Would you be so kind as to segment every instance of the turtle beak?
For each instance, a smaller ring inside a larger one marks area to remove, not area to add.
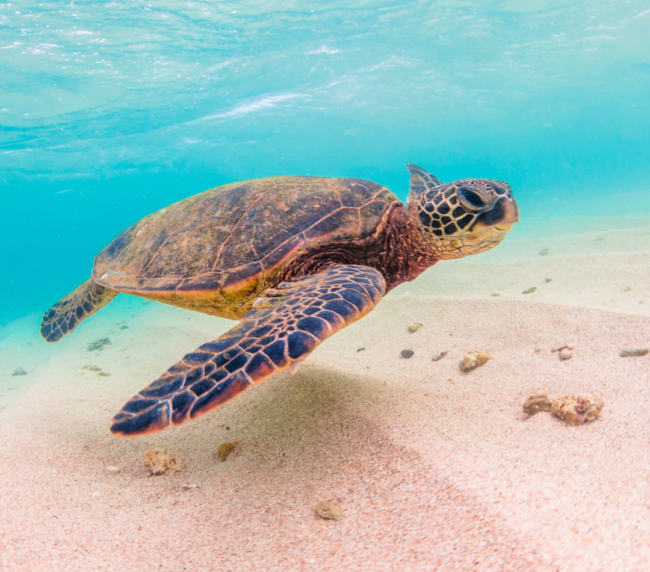
[[[476,233],[486,229],[492,229],[504,234],[509,231],[513,224],[519,221],[519,212],[518,207],[514,199],[506,197],[501,197],[494,205],[491,209],[478,216],[476,221],[471,229],[471,233]]]
[[[501,199],[505,201],[504,210],[504,216],[503,221],[495,226],[497,230],[505,232],[509,231],[513,224],[519,221],[519,211],[518,206],[514,199]]]

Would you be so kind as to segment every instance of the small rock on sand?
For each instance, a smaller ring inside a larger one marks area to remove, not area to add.
[[[561,360],[567,360],[572,358],[572,350],[574,349],[574,345],[566,342],[561,345],[551,350],[551,352],[559,352],[559,356]]]
[[[106,467],[106,471],[112,474],[115,474],[119,472],[120,470],[120,468],[116,466],[112,465],[110,465]]]
[[[580,425],[586,422],[595,420],[600,414],[604,406],[604,402],[602,398],[598,396],[587,395],[579,396],[574,395],[566,396],[560,396],[554,399],[550,399],[546,394],[536,394],[529,397],[523,405],[523,410],[527,415],[532,416],[541,411],[547,411],[571,425]]]
[[[423,324],[417,322],[413,322],[409,324],[408,330],[411,332],[415,332],[422,328]]]
[[[553,280],[550,278],[545,278],[545,282],[548,283],[549,283]]]
[[[542,248],[539,252],[539,255],[544,256],[548,254],[550,249],[548,247],[544,247],[546,248]]]
[[[87,351],[99,351],[103,350],[106,345],[110,345],[112,343],[109,337],[99,339],[91,343],[88,343]]]
[[[215,454],[220,460],[220,461],[225,462],[230,455],[235,451],[239,443],[239,441],[235,442],[228,442],[221,444]]]
[[[24,368],[20,367],[18,368],[17,368],[13,371],[12,376],[22,376],[27,375],[27,371]]]
[[[333,503],[326,501],[321,501],[317,503],[316,511],[318,516],[323,519],[329,520],[340,521],[343,517],[343,509],[337,505]]]
[[[646,355],[650,352],[650,348],[642,347],[644,348],[620,348],[620,357],[641,357]]]
[[[143,460],[144,465],[149,471],[151,475],[162,475],[172,471],[181,471],[183,468],[183,460],[181,456],[175,453],[170,451],[164,446],[154,446],[147,450],[144,455]]]
[[[522,292],[522,294],[529,294],[534,292],[538,289],[535,287],[530,287]]]
[[[443,351],[438,351],[433,354],[432,359],[433,361],[437,361],[443,358],[450,350],[441,350]]]
[[[536,394],[529,397],[524,404],[523,409],[526,414],[531,416],[541,411],[551,412],[552,403],[546,394]]]
[[[459,365],[460,369],[464,372],[470,371],[486,363],[492,358],[491,354],[477,350],[472,350],[465,355]]]
[[[579,396],[571,395],[569,396],[561,396],[552,401],[551,413],[571,425],[578,425],[595,420],[600,414],[604,406],[604,402],[601,397],[594,395],[589,395]]]
[[[414,355],[414,351],[412,350],[406,349],[401,351],[401,356],[406,359],[410,359]]]

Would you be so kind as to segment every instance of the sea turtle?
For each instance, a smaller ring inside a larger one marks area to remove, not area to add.
[[[143,218],[120,234],[95,258],[92,277],[44,314],[40,332],[47,342],[55,342],[122,292],[217,316],[240,320],[235,327],[189,354],[125,404],[113,421],[111,432],[123,436],[151,433],[194,419],[281,370],[289,368],[293,371],[323,340],[369,313],[387,292],[404,281],[410,281],[440,260],[460,258],[494,248],[518,219],[518,207],[506,182],[482,179],[465,179],[446,184],[417,166],[408,165],[411,178],[409,200],[404,206],[391,191],[373,182],[356,178],[274,177],[227,184],[190,197]]]

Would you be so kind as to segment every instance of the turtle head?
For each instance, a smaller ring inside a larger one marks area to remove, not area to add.
[[[455,259],[489,250],[501,242],[514,223],[519,220],[519,211],[508,184],[500,181],[484,179],[462,179],[445,185],[421,168],[409,164],[408,169],[411,174],[411,183],[408,208],[410,216],[417,226],[420,242],[424,244],[426,249],[440,259]]]

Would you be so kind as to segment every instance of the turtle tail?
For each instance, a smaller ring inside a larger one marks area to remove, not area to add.
[[[105,306],[117,296],[118,292],[98,284],[91,278],[58,302],[44,314],[40,330],[41,336],[48,342],[56,342],[65,335],[71,332],[84,320]]]

